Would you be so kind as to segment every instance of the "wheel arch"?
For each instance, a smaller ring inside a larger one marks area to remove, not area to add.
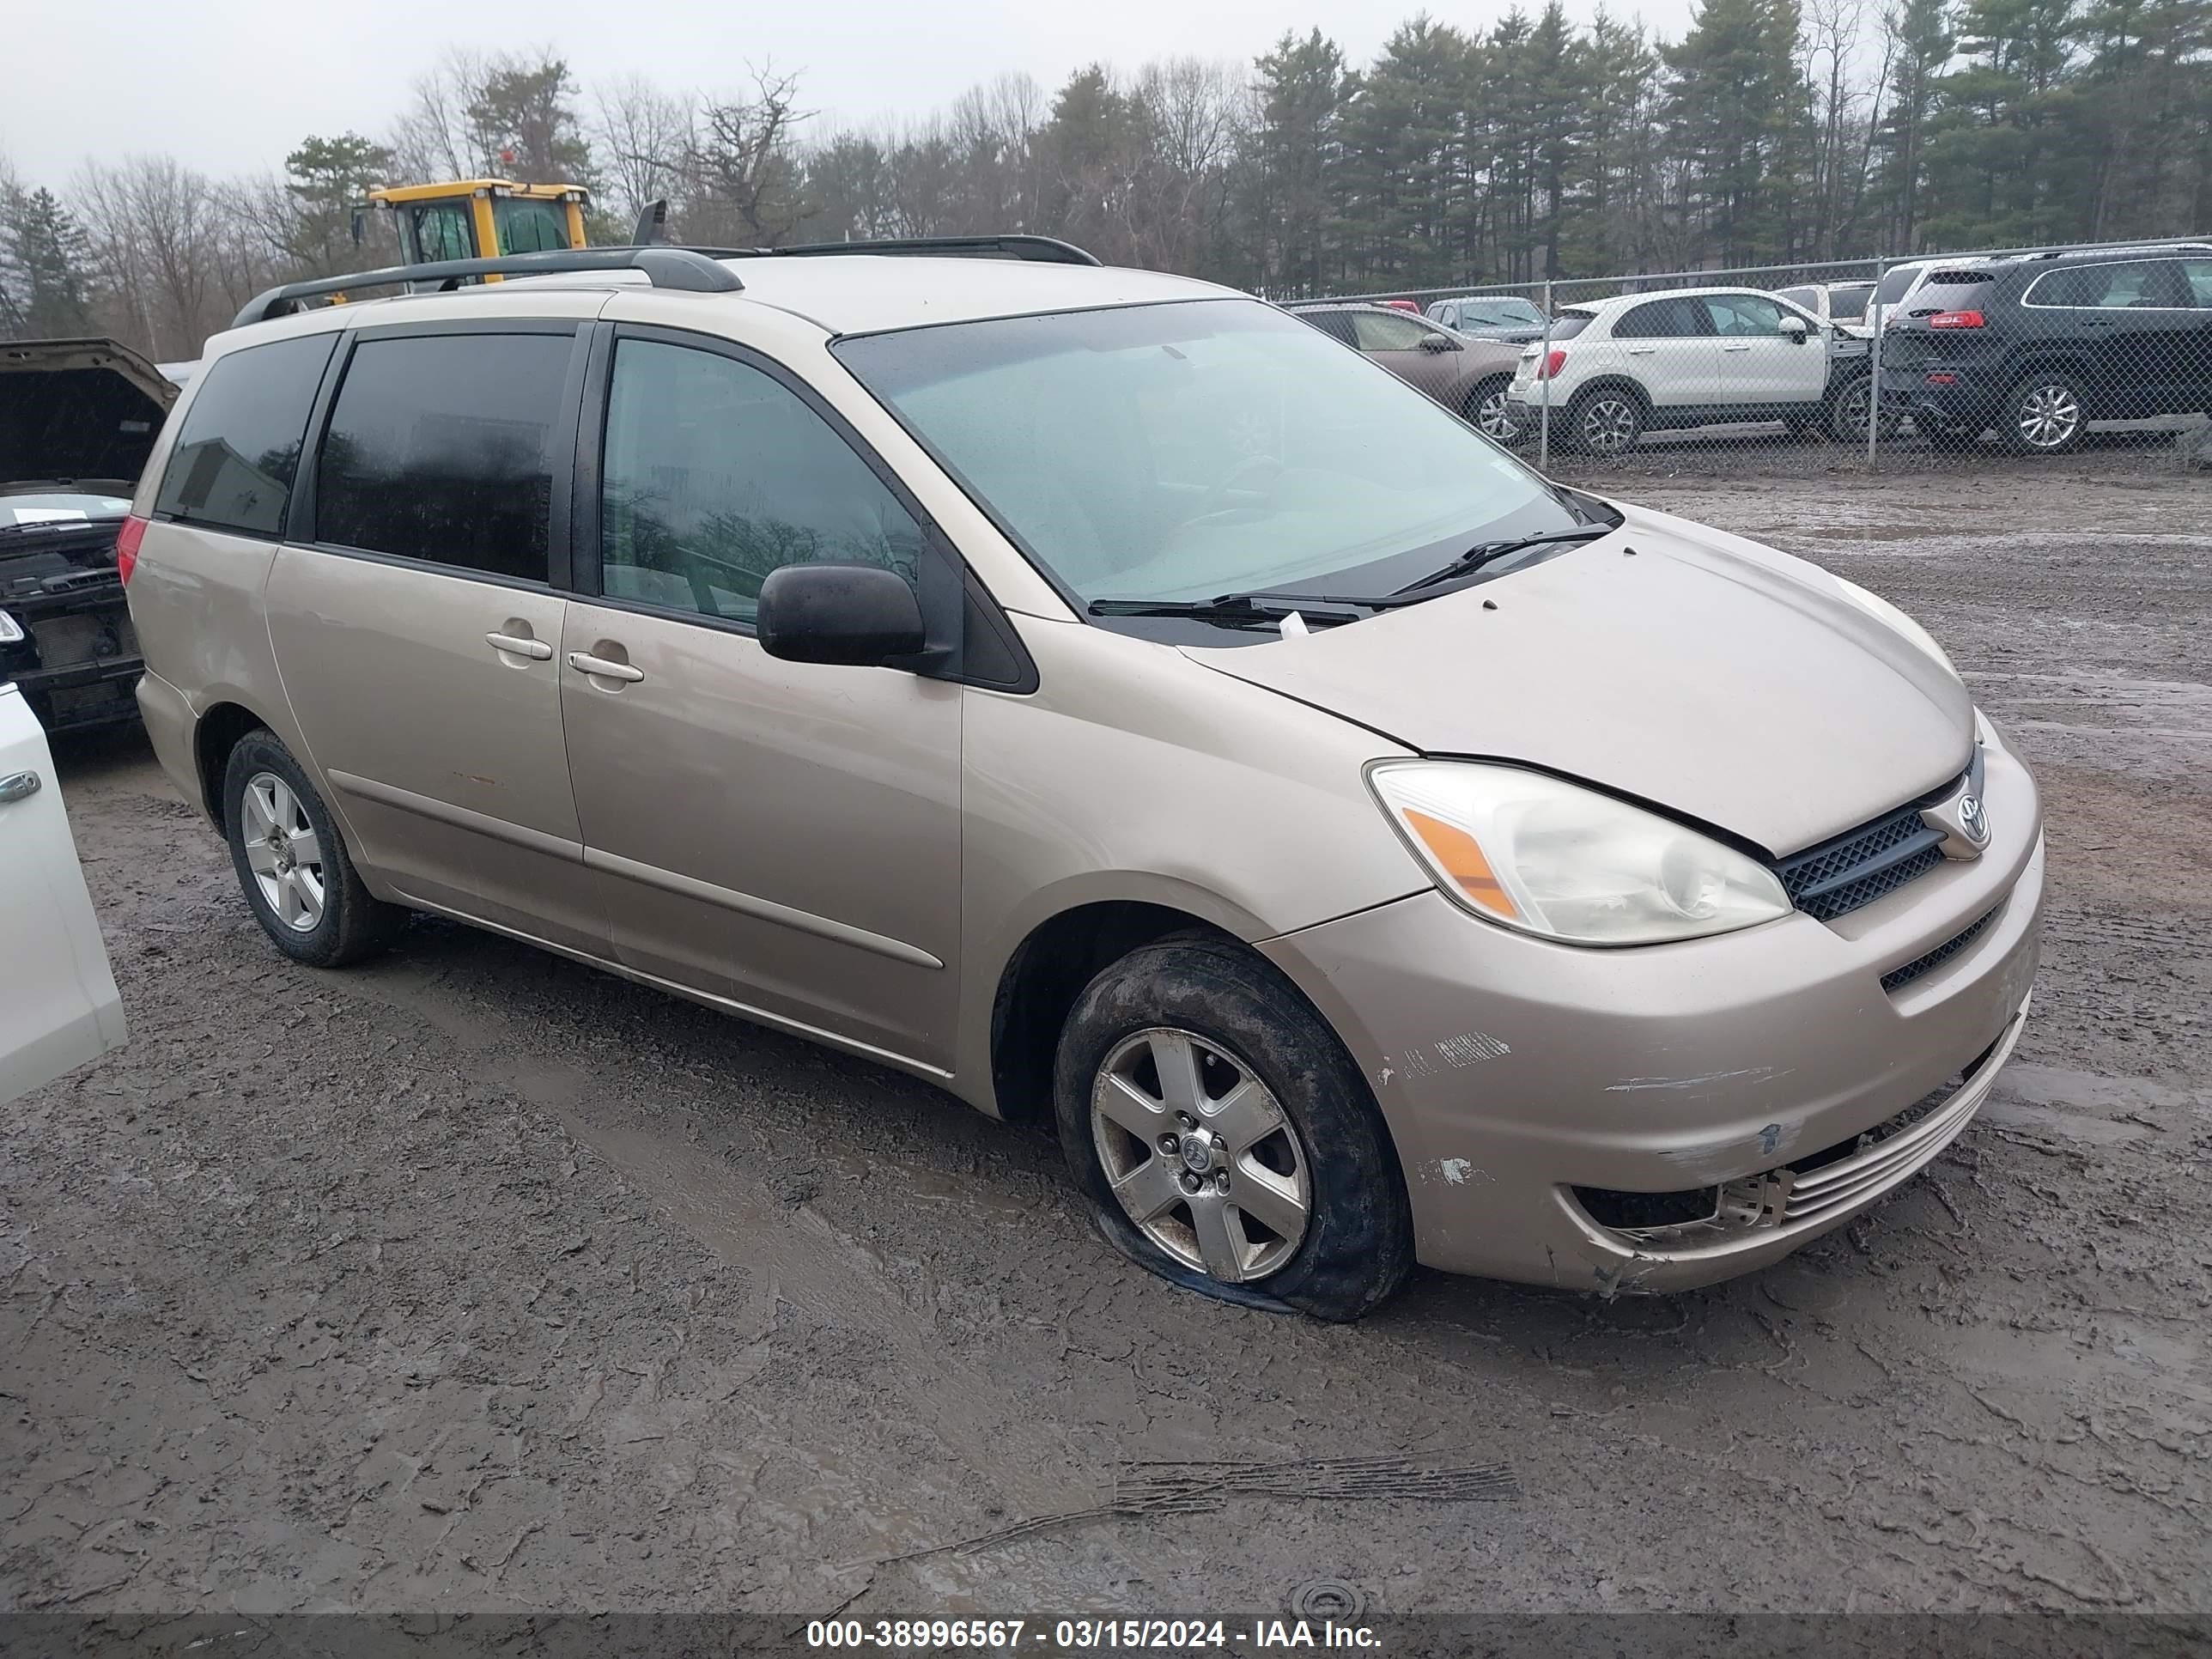
[[[1052,1076],[1060,1032],[1079,995],[1098,973],[1133,950],[1175,934],[1191,932],[1245,946],[1244,929],[1231,926],[1213,905],[1214,915],[1155,898],[1089,898],[1057,910],[1030,926],[1005,957],[999,969],[989,1007],[988,1061],[991,1095],[999,1117],[1015,1123],[1049,1123],[1053,1118]]]
[[[215,702],[199,714],[194,726],[192,742],[194,768],[200,791],[200,809],[220,829],[222,825],[221,787],[229,757],[240,741],[256,730],[274,730],[270,722],[244,703],[227,699]]]

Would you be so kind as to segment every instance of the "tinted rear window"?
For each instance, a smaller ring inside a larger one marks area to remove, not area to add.
[[[1868,287],[1832,289],[1829,295],[1829,313],[1832,319],[1842,320],[1855,320],[1864,317],[1872,289]]]
[[[1982,307],[1992,297],[1990,286],[1995,280],[1994,274],[1984,271],[1944,269],[1931,271],[1926,282],[1915,290],[1906,303],[1906,313],[1914,316]]]
[[[1553,343],[1574,337],[1595,319],[1591,313],[1571,310],[1562,310],[1552,319],[1548,332],[1549,337]]]
[[[181,520],[269,538],[281,535],[313,398],[338,336],[324,332],[240,349],[222,356],[209,368],[188,410],[155,498],[155,511]]]
[[[569,334],[474,334],[366,339],[356,349],[335,401],[317,472],[316,535],[323,542],[530,580],[546,581],[556,424],[574,344]]]

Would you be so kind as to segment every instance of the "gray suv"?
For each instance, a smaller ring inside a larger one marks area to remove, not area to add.
[[[718,257],[682,249],[600,250],[405,268],[273,291],[216,340],[159,440],[125,531],[130,601],[149,666],[137,694],[163,766],[226,836],[245,903],[286,956],[331,968],[399,940],[410,911],[455,918],[930,1079],[988,1114],[1055,1121],[1073,1179],[1126,1253],[1195,1290],[1350,1319],[1387,1297],[1413,1263],[1594,1291],[1691,1287],[1771,1262],[1905,1182],[1966,1127],[2019,1038],[2036,967],[2045,867],[2037,787],[1926,633],[1864,589],[1732,534],[1554,485],[1397,379],[1273,307],[1197,281],[1101,265],[1064,245],[1015,238]],[[489,275],[503,283],[365,301],[368,288]],[[355,302],[280,314],[339,286]]]

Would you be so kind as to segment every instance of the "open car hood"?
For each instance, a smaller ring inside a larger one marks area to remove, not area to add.
[[[100,480],[130,483],[138,477],[179,388],[144,357],[115,340],[87,338],[0,343],[0,482]]]
[[[1975,737],[1971,697],[1948,667],[1850,597],[1837,579],[1814,566],[1719,531],[1618,503],[1627,516],[1623,529],[1539,563],[1419,605],[1266,644],[1184,650],[1204,665],[1344,717],[1425,753],[1517,762],[1585,781],[1730,832],[1782,856],[1848,830],[1941,786],[1966,769]]]

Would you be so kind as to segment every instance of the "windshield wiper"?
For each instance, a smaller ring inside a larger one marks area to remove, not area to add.
[[[1294,612],[1310,627],[1330,626],[1359,620],[1356,616],[1309,609],[1314,605],[1359,606],[1389,603],[1386,600],[1313,595],[1238,592],[1220,595],[1210,599],[1188,601],[1107,598],[1091,600],[1086,608],[1091,615],[1111,617],[1155,617],[1188,618],[1227,627],[1275,626]]]
[[[1530,535],[1480,543],[1464,551],[1447,565],[1395,592],[1393,598],[1402,598],[1475,573],[1494,561],[1534,546],[1592,540],[1612,533],[1620,526],[1587,524]]]

